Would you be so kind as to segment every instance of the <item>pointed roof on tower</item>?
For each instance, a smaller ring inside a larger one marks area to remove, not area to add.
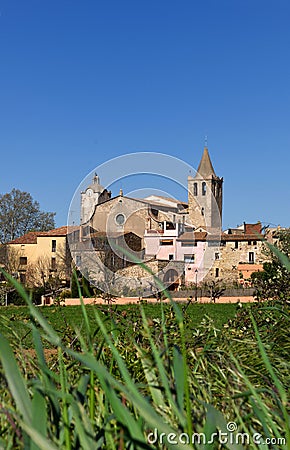
[[[216,177],[216,175],[211,161],[207,147],[205,147],[204,150],[200,163],[197,170],[197,176],[200,175],[203,179],[211,178],[212,176]]]

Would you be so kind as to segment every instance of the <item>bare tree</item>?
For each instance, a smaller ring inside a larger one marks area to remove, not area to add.
[[[2,266],[3,269],[9,274],[16,277],[19,272],[21,268],[20,261],[21,251],[8,245],[1,245],[0,248],[0,262]]]
[[[43,287],[44,291],[51,292],[54,294],[63,286],[66,280],[66,268],[64,262],[57,258],[53,266],[51,259],[47,256],[41,256],[33,263],[28,264],[26,272],[26,282],[27,286],[32,287]]]
[[[212,280],[212,281],[205,283],[204,287],[205,287],[206,296],[210,297],[211,301],[212,301],[215,303],[217,299],[219,299],[225,291],[226,289],[221,283],[218,279],[218,281]]]

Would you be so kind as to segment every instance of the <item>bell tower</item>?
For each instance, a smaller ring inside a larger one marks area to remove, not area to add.
[[[217,228],[221,227],[222,219],[223,182],[223,178],[218,177],[215,173],[209,154],[207,146],[205,147],[203,153],[196,175],[194,177],[190,176],[188,178],[188,193],[189,217],[194,228],[200,227],[207,228]]]
[[[111,198],[111,192],[106,189],[100,184],[100,180],[99,176],[95,173],[91,184],[88,186],[84,192],[81,192],[81,224],[85,223],[90,219],[94,212],[95,206]]]

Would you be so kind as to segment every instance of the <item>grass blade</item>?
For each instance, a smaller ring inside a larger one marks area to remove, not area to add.
[[[25,422],[30,426],[32,422],[32,417],[31,413],[32,409],[31,400],[29,396],[26,384],[22,377],[13,353],[11,348],[8,342],[4,336],[0,332],[0,357],[5,374],[6,379],[8,383],[9,388],[15,401],[17,408],[21,414]]]

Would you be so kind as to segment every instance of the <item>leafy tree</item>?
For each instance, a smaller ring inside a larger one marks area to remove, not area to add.
[[[267,244],[265,251],[270,261],[263,263],[263,272],[254,272],[251,276],[252,282],[255,289],[255,294],[258,300],[269,299],[281,299],[286,300],[290,298],[290,273],[289,269],[290,245],[290,228],[277,232],[275,236],[277,241],[273,244]]]
[[[33,199],[30,193],[21,191],[14,188],[11,192],[0,196],[0,243],[6,243],[30,231],[46,231],[54,228],[55,226],[54,219],[55,213],[41,211],[39,203]]]

